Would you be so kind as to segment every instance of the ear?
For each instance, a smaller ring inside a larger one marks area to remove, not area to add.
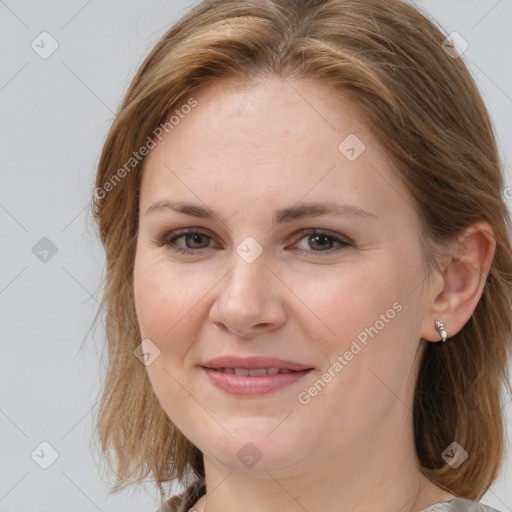
[[[435,328],[435,320],[439,320],[445,323],[448,338],[459,332],[469,320],[475,309],[481,297],[492,261],[495,253],[496,243],[493,230],[489,223],[481,221],[466,229],[451,246],[450,255],[447,263],[442,263],[441,272],[436,270],[436,275],[429,293],[426,313],[423,321],[421,334],[424,339],[431,341],[440,341],[441,337]]]

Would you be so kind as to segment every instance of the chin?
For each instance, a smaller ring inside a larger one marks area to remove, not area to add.
[[[205,439],[204,451],[200,446],[201,451],[211,454],[224,466],[228,469],[256,475],[260,472],[268,478],[268,472],[274,472],[288,467],[297,463],[304,458],[305,445],[298,437],[285,429],[278,431],[282,427],[275,428],[280,423],[275,420],[261,422],[261,430],[254,423],[254,418],[247,418],[247,429],[240,426],[233,433],[234,429],[227,426],[227,430],[232,433],[233,437],[226,432],[219,436]]]

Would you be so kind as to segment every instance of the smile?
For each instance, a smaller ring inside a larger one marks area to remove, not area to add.
[[[275,368],[270,367],[270,368],[251,369],[243,368],[214,368],[214,370],[229,374],[233,374],[241,376],[253,376],[274,375],[280,373],[282,374],[287,373],[294,373],[294,370]]]
[[[273,368],[250,369],[244,368],[216,368],[200,367],[206,374],[213,385],[225,393],[239,397],[261,396],[275,392],[293,384],[311,372],[313,368],[297,371],[285,369]]]

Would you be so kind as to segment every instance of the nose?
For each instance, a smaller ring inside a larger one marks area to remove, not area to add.
[[[250,338],[267,330],[271,331],[279,328],[286,322],[287,314],[283,304],[284,296],[287,288],[274,271],[267,266],[262,255],[254,261],[249,263],[235,253],[233,259],[233,267],[219,284],[218,294],[210,310],[210,320],[220,329],[224,332],[230,332],[242,338]]]

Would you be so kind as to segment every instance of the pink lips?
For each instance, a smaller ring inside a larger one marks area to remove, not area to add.
[[[311,366],[275,358],[265,357],[250,357],[246,358],[234,356],[222,356],[205,362],[202,367],[214,385],[227,393],[237,396],[260,396],[283,388],[297,381],[306,375],[312,370]],[[269,369],[273,374],[263,375],[235,375],[233,369],[240,369],[239,373],[246,373],[250,370]],[[283,370],[287,373],[274,373]]]

